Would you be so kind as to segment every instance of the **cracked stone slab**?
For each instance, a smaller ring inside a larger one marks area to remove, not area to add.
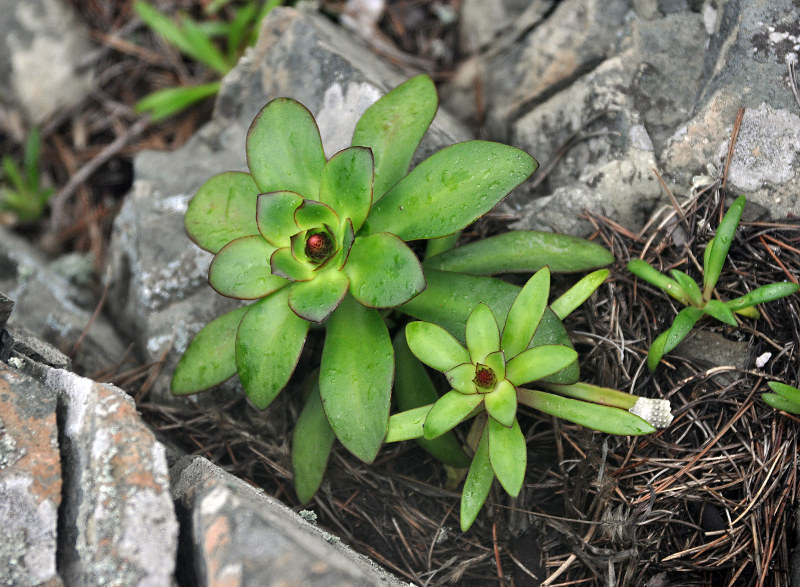
[[[58,508],[61,502],[61,469],[56,422],[56,393],[30,378],[0,363],[0,584],[24,587],[38,585],[57,586],[62,584],[56,566]]]
[[[407,585],[342,544],[338,539],[313,525],[287,507],[241,480],[225,472],[202,457],[190,456],[180,460],[171,471],[174,498],[186,529],[184,551],[192,553],[194,576],[181,577],[186,582],[203,585],[252,586],[315,585],[334,587],[379,585],[393,587]]]
[[[328,157],[349,144],[356,121],[369,105],[405,79],[346,32],[321,16],[287,8],[275,8],[263,22],[258,43],[224,79],[212,120],[181,148],[173,153],[144,152],[135,160],[135,183],[115,223],[109,255],[112,272],[109,305],[125,333],[138,342],[145,361],[157,361],[167,352],[162,374],[152,387],[151,398],[162,402],[179,401],[170,397],[167,384],[175,365],[195,333],[212,319],[237,306],[239,302],[217,295],[207,284],[207,270],[212,256],[196,247],[186,236],[183,221],[185,209],[194,192],[212,175],[227,170],[246,170],[245,135],[253,118],[268,101],[279,96],[293,97],[308,107],[317,119]],[[440,110],[416,154],[416,163],[446,145],[471,138],[468,132],[452,118]],[[225,391],[202,394],[179,400],[216,403],[238,391],[238,386],[230,382]]]

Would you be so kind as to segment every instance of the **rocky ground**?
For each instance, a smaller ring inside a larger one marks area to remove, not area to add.
[[[795,279],[800,266],[800,102],[794,70],[800,51],[800,7],[788,0],[490,1],[390,2],[377,20],[341,21],[341,3],[276,9],[264,20],[257,43],[224,79],[217,100],[156,126],[132,111],[133,101],[162,84],[207,81],[211,73],[187,63],[144,31],[127,2],[0,0],[1,138],[9,154],[33,124],[42,127],[49,175],[57,189],[46,220],[0,230],[0,289],[8,298],[0,380],[0,582],[11,584],[315,584],[444,583],[677,585],[696,584],[789,585],[794,568],[797,422],[758,401],[769,377],[797,383],[798,303],[793,298],[765,309],[765,320],[743,331],[705,327],[673,359],[662,380],[641,371],[646,346],[676,311],[654,291],[647,299],[621,268],[630,257],[646,253],[667,267],[688,266],[686,251],[701,252],[727,194],[747,194],[749,208],[722,289],[742,292],[768,280]],[[232,305],[205,285],[209,258],[183,234],[183,213],[196,188],[215,172],[244,168],[244,134],[255,113],[274,96],[294,96],[316,115],[329,155],[346,144],[359,114],[383,93],[419,69],[435,75],[443,103],[416,160],[448,144],[476,136],[509,142],[536,156],[542,168],[466,236],[472,238],[509,227],[559,231],[599,239],[620,261],[593,303],[569,325],[583,359],[584,378],[644,395],[669,397],[677,409],[674,426],[648,440],[605,437],[535,415],[527,416],[531,468],[521,497],[513,503],[498,493],[469,534],[457,532],[457,494],[445,489],[443,473],[411,445],[391,447],[369,468],[336,450],[320,494],[302,515],[291,488],[288,439],[296,409],[288,392],[263,415],[243,400],[236,381],[188,400],[171,398],[167,388],[173,366],[195,332]],[[381,563],[393,576],[343,545],[342,541]],[[164,8],[196,8],[191,2],[164,2]]]

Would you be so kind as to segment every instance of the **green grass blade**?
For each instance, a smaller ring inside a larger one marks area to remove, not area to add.
[[[704,255],[705,264],[704,269],[703,298],[709,300],[719,278],[730,247],[732,243],[746,203],[746,196],[740,196],[733,203],[719,225],[712,243],[710,243],[711,250]]]
[[[791,282],[780,282],[762,286],[738,298],[728,301],[726,305],[732,311],[740,311],[752,306],[773,301],[793,294],[798,291],[799,285]]]
[[[634,259],[628,263],[627,268],[629,272],[655,286],[661,289],[667,294],[681,302],[685,305],[690,305],[691,302],[689,294],[682,288],[678,282],[659,272],[648,263],[641,259]]]
[[[137,112],[150,114],[152,122],[157,122],[175,114],[187,108],[192,105],[218,93],[221,83],[218,81],[196,86],[168,88],[151,93],[137,102],[134,107]]]
[[[552,303],[550,307],[561,320],[565,318],[588,299],[605,280],[609,274],[609,270],[603,269],[591,273],[580,280],[566,292]]]

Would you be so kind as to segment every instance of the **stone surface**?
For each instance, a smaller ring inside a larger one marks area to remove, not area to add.
[[[246,170],[244,146],[246,132],[254,116],[270,99],[285,95],[299,100],[316,116],[328,156],[349,144],[354,126],[361,113],[387,90],[405,80],[345,32],[320,16],[291,9],[275,9],[264,22],[257,47],[224,79],[213,119],[179,151],[171,153],[145,152],[135,159],[135,185],[116,221],[110,254],[112,273],[109,303],[125,333],[138,342],[146,361],[156,360],[170,347],[162,375],[153,388],[152,397],[168,402],[168,380],[178,359],[196,332],[211,320],[237,304],[214,293],[206,282],[211,255],[194,246],[185,234],[182,219],[188,202],[200,185],[212,175],[225,170]],[[416,155],[417,161],[446,145],[469,138],[465,130],[446,114],[439,113]],[[194,401],[207,401],[211,394],[193,396]]]
[[[461,5],[459,23],[459,45],[463,54],[471,54],[487,49],[494,41],[503,42],[500,37],[515,36],[538,23],[553,4],[552,0],[462,0]]]
[[[48,388],[57,394],[65,501],[59,523],[59,568],[66,584],[81,585],[171,586],[174,569],[178,537],[178,527],[170,494],[169,477],[164,450],[138,416],[133,402],[123,391],[110,385],[104,385],[62,370],[40,367],[39,372]]]
[[[705,65],[692,118],[676,129],[660,159],[670,187],[684,186],[710,163],[720,169],[726,156],[737,111],[742,106],[746,111],[730,166],[727,186],[733,191],[747,195],[749,199],[769,209],[775,218],[800,212],[800,117],[788,80],[787,62],[797,63],[800,52],[800,5],[790,0],[729,0],[719,11],[707,4],[704,14],[705,26],[711,34],[710,43],[705,55]]]
[[[82,66],[81,62],[92,49],[86,28],[68,6],[60,0],[0,0],[0,31],[4,31],[0,48],[0,101],[20,108],[30,123],[40,124],[57,110],[69,107],[85,96],[93,80],[93,71]]]
[[[97,303],[96,299],[87,289],[76,286],[52,270],[44,256],[26,241],[0,226],[0,289],[17,302],[8,324],[27,329],[62,352],[69,355],[89,324]],[[111,323],[104,315],[100,314],[94,319],[73,359],[75,370],[85,374],[92,374],[115,364],[123,358],[127,345],[123,343]]]
[[[15,302],[4,293],[0,292],[0,328],[4,328],[14,308]]]
[[[0,364],[0,584],[20,586],[46,585],[54,586],[63,584],[56,571],[57,529],[58,508],[61,502],[61,469],[56,422],[56,393],[31,378]]]
[[[182,545],[185,554],[193,558],[194,575],[178,577],[186,584],[240,586],[278,586],[289,585],[352,586],[380,585],[399,586],[403,583],[340,543],[337,538],[326,533],[306,521],[290,509],[239,479],[228,474],[201,457],[184,457],[171,470],[173,493],[185,532],[182,536],[188,543]]]

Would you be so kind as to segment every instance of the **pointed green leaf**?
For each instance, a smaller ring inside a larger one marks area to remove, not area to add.
[[[455,390],[464,394],[474,394],[478,392],[474,381],[476,373],[476,368],[473,363],[469,362],[455,366],[444,373],[450,386]]]
[[[216,253],[226,244],[239,237],[259,234],[256,222],[256,203],[259,192],[254,180],[249,174],[238,172],[225,172],[212,177],[203,184],[188,205],[184,220],[187,233],[196,244],[209,252]]]
[[[487,212],[513,189],[524,181],[537,167],[535,160],[523,151],[506,145],[484,141],[471,141],[456,144],[439,151],[417,166],[373,205],[367,224],[370,233],[390,232],[405,240],[442,237],[463,228]]]
[[[786,399],[800,405],[800,389],[786,384],[775,381],[772,381],[767,384],[773,391]]]
[[[292,440],[292,463],[295,490],[301,503],[305,504],[311,500],[321,484],[332,447],[334,438],[334,434],[326,418],[320,398],[318,382],[314,382],[306,403],[296,423]]]
[[[584,277],[551,304],[551,308],[562,321],[565,318],[590,297],[605,280],[610,272],[605,269],[601,269],[593,272]]]
[[[304,345],[309,326],[309,322],[298,317],[288,306],[289,287],[280,290],[252,305],[240,323],[236,339],[236,364],[240,379],[248,397],[256,407],[263,410],[269,405],[288,382],[294,370]]]
[[[506,427],[511,427],[516,420],[517,404],[516,388],[505,378],[499,382],[494,390],[485,396],[485,405],[487,413],[495,420]]]
[[[641,435],[655,432],[656,428],[641,418],[625,410],[564,397],[540,391],[518,388],[518,398],[521,403],[544,413],[570,421],[594,430],[611,434],[626,435]]]
[[[457,231],[449,235],[433,239],[428,239],[426,242],[426,248],[424,257],[426,260],[440,254],[451,250],[456,246],[461,235],[461,231]],[[427,262],[422,265],[427,267]]]
[[[605,266],[614,262],[614,258],[609,251],[597,243],[572,236],[555,233],[519,230],[515,230],[478,240],[425,259],[424,268],[428,268],[479,275],[490,275],[500,273],[525,272],[535,272],[547,265],[553,273],[580,272]]]
[[[562,322],[548,306],[545,312],[533,338],[529,346],[530,348],[547,345],[561,345],[569,348],[573,348],[572,342],[568,333]],[[548,383],[563,384],[568,384],[577,382],[580,376],[578,361],[576,360],[563,369],[541,380]]]
[[[196,393],[218,385],[236,374],[235,350],[235,338],[239,324],[249,307],[241,307],[216,318],[199,331],[187,348],[176,366],[171,382],[171,394],[176,395],[186,395]]]
[[[483,401],[483,394],[466,395],[452,389],[438,400],[430,411],[424,425],[424,438],[429,439],[434,439],[455,427],[469,416]]]
[[[737,322],[731,310],[723,303],[717,300],[712,299],[705,304],[703,311],[707,314],[722,322],[731,326],[737,326]]]
[[[258,229],[263,237],[275,246],[281,248],[289,246],[291,237],[300,231],[295,221],[294,216],[296,210],[303,202],[303,197],[294,192],[281,191],[262,194],[258,196],[256,217]]]
[[[547,304],[550,286],[550,271],[546,266],[533,275],[519,293],[508,313],[502,335],[501,347],[505,353],[507,359],[513,358],[527,348],[541,320]]]
[[[294,281],[307,281],[312,279],[316,275],[312,267],[306,262],[298,260],[289,248],[287,247],[275,250],[270,257],[270,269],[273,275]]]
[[[789,413],[800,415],[800,403],[789,400],[781,395],[772,393],[763,393],[761,398],[769,405],[775,409]]]
[[[138,113],[146,113],[150,115],[150,121],[154,123],[165,119],[185,109],[194,104],[217,94],[221,86],[221,81],[217,80],[213,82],[191,86],[172,87],[150,93],[135,103],[134,110]]]
[[[659,288],[672,297],[686,305],[691,303],[689,295],[676,281],[659,272],[645,261],[641,259],[634,259],[628,263],[627,268],[629,272]]]
[[[289,98],[277,98],[268,103],[260,112],[251,125],[247,135],[246,150],[249,169],[261,192],[288,191],[296,192],[306,198],[316,199],[319,193],[320,179],[326,161],[318,128],[312,115],[303,105]]]
[[[466,532],[472,525],[488,496],[494,477],[489,455],[489,432],[484,428],[463,488],[460,506],[460,524],[462,531]]]
[[[466,323],[465,336],[468,349],[472,363],[483,363],[488,354],[500,350],[500,337],[498,325],[492,310],[485,303],[479,303],[471,313]]]
[[[719,278],[730,247],[732,243],[746,203],[746,196],[740,196],[734,202],[726,213],[717,229],[711,248],[707,255],[706,264],[704,268],[704,277],[703,298],[708,301]]]
[[[692,307],[688,307],[681,310],[675,318],[671,326],[668,331],[669,333],[665,341],[663,352],[668,353],[676,347],[685,337],[690,331],[695,324],[703,316],[703,311],[697,308]]]
[[[437,110],[438,98],[434,84],[428,76],[422,75],[412,78],[391,91],[366,110],[357,123],[351,144],[371,148],[375,159],[375,201],[381,198],[387,190],[405,176],[410,165],[412,157],[432,120]]]
[[[319,272],[312,280],[308,281],[295,283],[291,286],[288,301],[290,308],[300,317],[311,322],[322,323],[336,309],[348,291],[349,282],[347,276],[342,272],[334,268]]]
[[[655,371],[662,358],[665,353],[664,348],[667,338],[670,332],[669,329],[656,336],[648,351],[647,362],[648,368],[651,372]]]
[[[703,264],[704,274],[705,276],[706,269],[709,265],[710,260],[710,256],[713,249],[714,238],[712,237],[706,245],[703,255]]]
[[[425,279],[418,258],[404,242],[394,235],[386,233],[379,233],[364,237],[357,237],[353,243],[344,270],[350,278],[352,296],[365,306],[382,308],[395,307],[408,301],[425,289]]]
[[[433,404],[429,404],[395,414],[390,416],[388,430],[385,443],[415,439],[419,439],[423,434],[423,428],[425,420]]]
[[[673,268],[670,273],[680,286],[687,294],[692,304],[699,307],[703,305],[702,293],[698,284],[689,275],[682,271]]]
[[[544,345],[531,348],[511,359],[506,365],[506,378],[516,386],[520,386],[549,376],[567,367],[577,359],[577,354],[574,349],[560,345]]]
[[[738,298],[728,301],[726,305],[731,311],[740,311],[755,305],[769,302],[792,294],[798,291],[798,285],[790,282],[780,282],[762,286]]]
[[[405,411],[425,406],[431,406],[440,398],[423,364],[413,354],[406,343],[405,330],[401,329],[395,336],[393,342],[395,357],[394,392],[394,400],[398,408]],[[422,438],[424,418],[419,422],[417,443],[426,451],[440,461],[450,466],[461,468],[469,466],[470,461],[465,454],[455,436],[451,433],[445,434],[436,439],[428,440]],[[387,442],[392,433],[391,417]]]
[[[334,228],[339,228],[340,219],[331,207],[318,201],[311,199],[305,199],[301,204],[294,212],[294,220],[297,226],[301,230],[317,229],[326,226]]]
[[[373,184],[373,158],[372,153],[369,149],[361,147],[351,147],[336,154],[327,163],[322,174],[319,200],[330,206],[341,219],[350,218],[352,222],[354,230],[358,231],[366,218],[372,204]]]
[[[525,439],[518,422],[514,419],[511,427],[507,427],[490,417],[487,423],[487,429],[489,437],[489,458],[495,475],[507,493],[513,497],[517,497],[521,489],[527,463],[527,452]]]
[[[271,273],[270,257],[276,249],[259,235],[238,238],[224,246],[216,255],[209,268],[209,283],[218,293],[229,297],[245,299],[259,299],[288,284],[287,280]]]
[[[413,317],[440,325],[461,341],[464,340],[466,320],[475,307],[482,302],[488,304],[500,322],[504,321],[513,302],[520,290],[519,287],[495,278],[474,276],[426,269],[425,274],[427,285],[426,290],[399,308],[403,312]]]
[[[378,311],[363,306],[347,295],[327,322],[325,343],[322,354],[320,376],[320,390],[325,412],[338,439],[354,455],[366,463],[373,461],[387,433],[394,365],[392,344],[385,324]]]
[[[460,364],[471,362],[468,351],[448,332],[436,324],[420,321],[410,322],[406,327],[406,337],[409,348],[418,359],[427,365],[441,372],[445,372]]]
[[[505,353],[501,350],[487,355],[483,363],[495,373],[498,381],[504,379],[506,376],[506,366]]]

